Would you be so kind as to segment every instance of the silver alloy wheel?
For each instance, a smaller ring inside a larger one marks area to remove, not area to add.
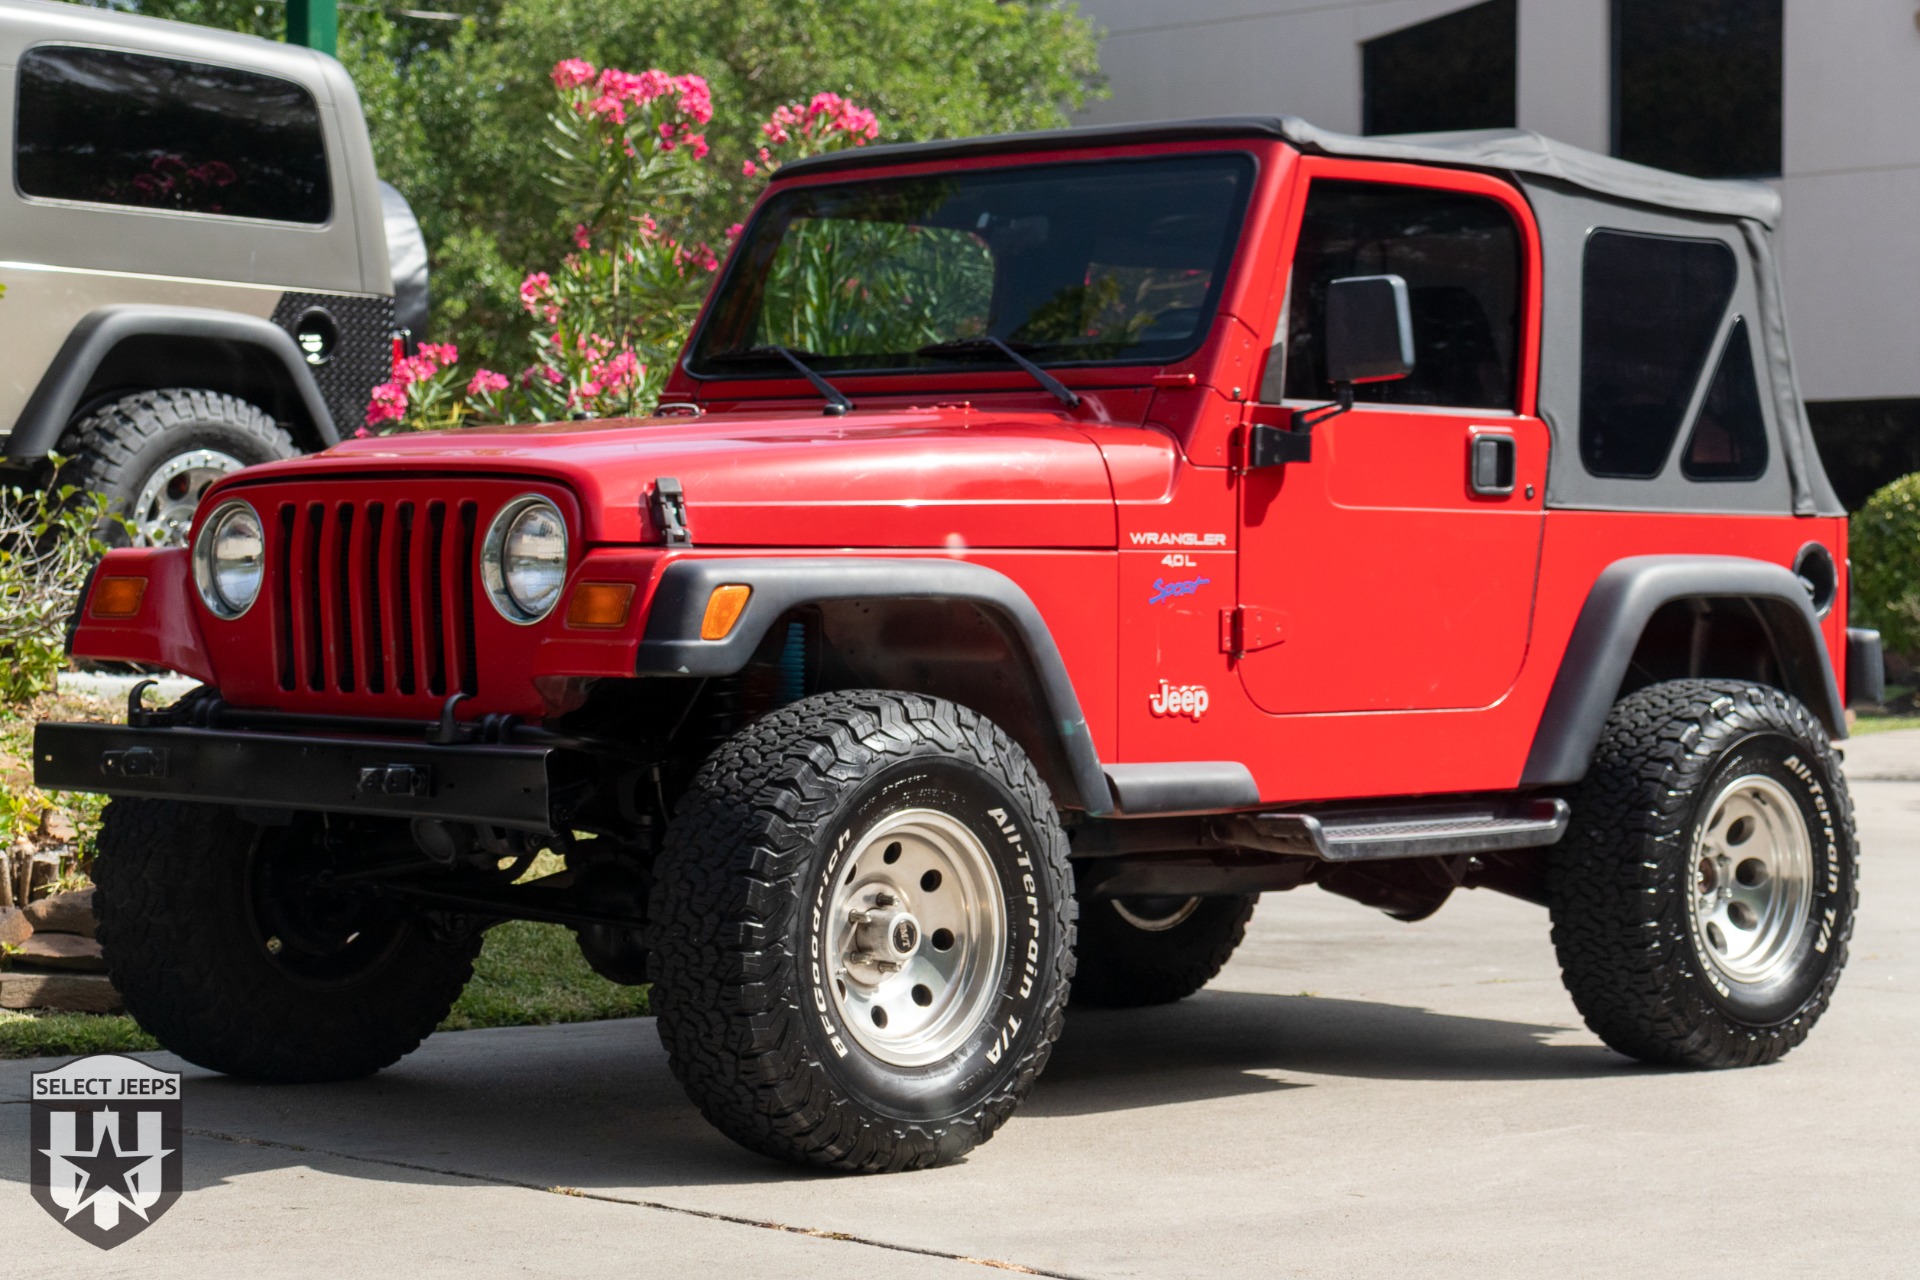
[[[1140,897],[1110,900],[1114,911],[1129,924],[1138,929],[1149,932],[1159,932],[1171,930],[1191,917],[1202,901],[1195,896],[1184,899],[1161,897]]]
[[[195,449],[167,458],[147,479],[127,516],[136,529],[136,542],[141,545],[164,546],[184,546],[195,510],[206,489],[216,480],[241,469],[245,464],[228,454],[212,449]]]
[[[1814,888],[1811,838],[1801,809],[1784,786],[1770,777],[1753,773],[1726,782],[1712,800],[1695,844],[1693,900],[1695,931],[1704,960],[1726,980],[1750,986],[1774,978],[1793,961],[1807,926]]]
[[[872,1056],[893,1066],[912,1067],[941,1061],[968,1040],[993,1009],[1005,962],[1007,910],[999,878],[984,844],[967,826],[939,810],[911,809],[889,815],[866,834],[836,878],[822,932],[833,996],[851,1036]]]

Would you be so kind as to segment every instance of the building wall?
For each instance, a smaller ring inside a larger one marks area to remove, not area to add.
[[[1920,37],[1915,0],[1785,0],[1783,191],[1786,209],[1780,248],[1800,380],[1805,397],[1816,402],[1920,398]],[[1361,119],[1361,41],[1465,7],[1468,0],[1079,0],[1080,8],[1108,31],[1101,56],[1113,95],[1083,113],[1087,124],[1229,114],[1297,114],[1328,128],[1358,132]],[[1519,0],[1517,124],[1604,153],[1611,143],[1609,0]]]

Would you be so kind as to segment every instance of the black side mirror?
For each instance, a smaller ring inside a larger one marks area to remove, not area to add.
[[[1337,386],[1396,380],[1410,375],[1415,359],[1408,289],[1404,278],[1394,274],[1335,279],[1327,290],[1325,345],[1328,380]]]
[[[1353,408],[1355,385],[1401,379],[1412,373],[1415,358],[1408,290],[1404,278],[1394,274],[1334,279],[1328,286],[1324,333],[1326,368],[1336,396],[1335,402],[1312,410],[1294,410],[1290,428],[1254,424],[1249,430],[1246,443],[1246,467],[1256,469],[1312,460],[1311,428]]]

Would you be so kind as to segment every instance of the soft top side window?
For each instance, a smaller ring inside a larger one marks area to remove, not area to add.
[[[331,217],[331,193],[319,111],[312,94],[295,82],[243,70],[121,51],[40,45],[21,56],[14,145],[16,182],[22,195],[157,210],[319,224]]]
[[[1737,280],[1737,263],[1730,246],[1717,239],[1678,237],[1602,229],[1588,237],[1583,261],[1579,448],[1584,466],[1594,476],[1650,480],[1663,470],[1728,309]],[[1764,471],[1764,427],[1760,455]],[[1746,373],[1752,382],[1751,352]]]
[[[1730,329],[1726,345],[1695,422],[1681,461],[1681,471],[1688,479],[1704,481],[1755,480],[1764,474],[1768,460],[1768,443],[1755,366],[1745,317],[1737,317]]]
[[[1407,281],[1415,344],[1415,368],[1407,379],[1357,386],[1354,398],[1362,402],[1511,410],[1515,406],[1522,297],[1522,254],[1519,230],[1508,212],[1497,200],[1453,191],[1377,183],[1319,179],[1310,185],[1290,286],[1284,393],[1287,398],[1327,400],[1334,395],[1326,376],[1320,328],[1324,323],[1327,285],[1340,278],[1395,273]]]

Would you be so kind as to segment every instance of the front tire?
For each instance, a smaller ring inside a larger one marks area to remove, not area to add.
[[[337,1081],[371,1075],[414,1049],[445,1016],[471,975],[479,935],[437,939],[414,917],[393,912],[377,901],[318,890],[312,873],[326,862],[318,817],[302,814],[289,826],[255,827],[224,806],[145,799],[116,799],[105,809],[93,873],[98,935],[111,980],[134,1019],[169,1050],[196,1064],[230,1075],[273,1082]]]
[[[1032,1087],[1060,1031],[1071,976],[1074,912],[1066,843],[1046,788],[1024,753],[990,722],[950,702],[886,691],[812,696],[768,716],[732,737],[703,765],[680,804],[656,867],[650,910],[654,1010],[673,1070],[709,1121],[749,1149],[796,1162],[855,1172],[894,1171],[951,1162],[990,1136]]]
[[[1856,848],[1850,799],[1824,727],[1802,704],[1774,688],[1731,681],[1684,680],[1652,685],[1619,701],[1610,716],[1574,805],[1569,835],[1550,853],[1549,882],[1554,941],[1567,987],[1590,1028],[1615,1050],[1652,1063],[1707,1069],[1772,1063],[1802,1041],[1826,1008],[1844,966],[1856,903]]]
[[[1081,901],[1073,1003],[1089,1007],[1140,1007],[1176,1002],[1199,991],[1217,975],[1243,939],[1259,897],[1241,896],[1114,898]]]

